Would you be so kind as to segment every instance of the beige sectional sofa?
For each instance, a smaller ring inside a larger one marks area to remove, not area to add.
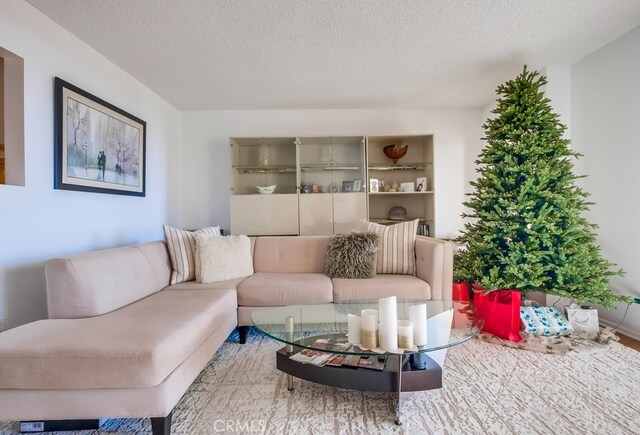
[[[272,306],[319,303],[352,299],[378,298],[394,294],[404,298],[451,299],[452,248],[451,244],[420,236],[416,242],[417,275],[381,275],[369,280],[330,279],[323,273],[328,237],[261,237],[252,239],[254,274],[250,277],[210,284],[199,284],[193,281],[169,286],[171,266],[165,242],[154,242],[100,251],[48,261],[46,267],[49,319],[35,322],[0,333],[0,420],[49,420],[130,417],[151,417],[154,434],[169,433],[172,409],[212,356],[238,325],[243,343],[253,310]]]

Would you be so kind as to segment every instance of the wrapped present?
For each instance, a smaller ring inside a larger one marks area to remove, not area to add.
[[[481,328],[481,332],[492,334],[496,336],[513,342],[517,342],[521,340],[520,331],[520,317],[519,310],[521,303],[521,292],[516,290],[495,290],[487,293],[483,293],[481,288],[474,285],[474,323]]]
[[[574,330],[574,332],[583,337],[590,339],[596,338],[599,332],[599,326],[598,313],[596,309],[585,309],[575,304],[571,304],[566,310],[569,323]]]
[[[524,328],[524,332],[531,335],[550,336],[559,336],[571,334],[573,329],[567,320],[556,308],[550,307],[520,307],[520,318]]]
[[[452,294],[452,301],[469,301],[469,288],[468,283],[464,282],[460,282],[458,283],[453,283]]]

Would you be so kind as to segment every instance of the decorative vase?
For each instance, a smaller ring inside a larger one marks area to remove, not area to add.
[[[408,149],[408,145],[398,145],[392,144],[384,147],[383,150],[384,154],[396,164],[399,159],[403,157],[406,153]]]

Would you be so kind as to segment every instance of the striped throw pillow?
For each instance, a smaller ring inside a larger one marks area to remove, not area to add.
[[[165,225],[164,224],[163,229],[169,255],[172,265],[172,271],[170,281],[170,285],[195,280],[195,236],[220,236],[220,230],[219,226],[202,228],[196,231],[190,231],[178,229]]]
[[[378,246],[376,262],[376,273],[383,274],[399,274],[416,275],[415,244],[418,223],[419,219],[415,220],[387,226],[369,222],[364,222],[364,231],[377,234],[378,238]]]

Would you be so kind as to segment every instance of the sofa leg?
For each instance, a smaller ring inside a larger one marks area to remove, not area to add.
[[[246,342],[249,326],[240,326],[238,327],[239,335],[239,343],[241,344],[245,344]]]
[[[167,415],[168,416],[162,417],[151,417],[152,435],[170,435],[171,430],[171,426],[172,412]]]

